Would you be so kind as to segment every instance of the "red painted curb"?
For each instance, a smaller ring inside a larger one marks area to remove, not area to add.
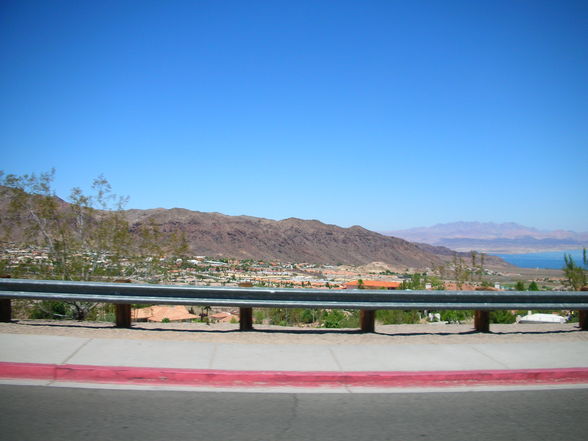
[[[495,370],[408,372],[341,372],[251,371],[205,370],[102,366],[41,364],[0,362],[0,378],[46,380],[80,382],[116,383],[226,387],[345,387],[444,387],[490,385],[519,385],[588,383],[588,368],[529,369],[517,370]]]
[[[37,379],[42,380],[55,379],[55,369],[56,365],[50,364],[22,363],[0,362],[0,378],[16,378]]]

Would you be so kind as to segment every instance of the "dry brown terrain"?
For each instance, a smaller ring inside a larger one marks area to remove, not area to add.
[[[362,265],[377,261],[384,262],[399,272],[432,268],[451,262],[455,253],[447,248],[412,243],[405,240],[380,234],[358,226],[347,228],[326,224],[316,220],[306,220],[291,218],[278,221],[248,216],[230,216],[217,213],[206,213],[178,208],[170,209],[159,208],[147,210],[128,210],[124,212],[132,233],[138,237],[143,226],[156,227],[163,235],[162,242],[166,242],[175,233],[176,237],[183,236],[186,240],[191,255],[286,262],[303,262],[334,265],[339,264]],[[31,221],[25,216],[15,218],[7,215],[8,201],[12,193],[0,186],[0,218],[4,219],[0,229],[10,233],[6,241],[20,243],[25,236],[22,232]],[[485,265],[489,268],[506,268],[510,266],[499,258],[487,256]],[[67,210],[69,204],[59,199],[58,204],[61,210]],[[463,258],[470,258],[464,252]]]
[[[274,260],[284,262],[303,262],[329,264],[341,264],[359,265],[377,261],[385,262],[397,269],[434,267],[443,263],[444,256],[435,254],[434,249],[424,249],[415,244],[397,238],[384,236],[358,226],[347,228],[325,224],[316,220],[306,220],[291,218],[279,221],[245,216],[229,216],[217,213],[205,213],[180,209],[156,209],[154,210],[128,210],[127,216],[133,230],[139,230],[142,225],[151,224],[157,225],[160,231],[182,233],[187,239],[191,252],[197,255],[218,256],[248,259]]]
[[[237,324],[168,323],[135,323],[132,329],[115,328],[111,323],[99,322],[21,320],[13,323],[0,323],[0,333],[9,334],[35,334],[90,338],[110,338],[193,341],[198,342],[256,344],[329,344],[334,345],[357,344],[425,344],[504,343],[558,341],[588,341],[588,332],[580,331],[577,324],[508,325],[502,324],[491,325],[491,334],[474,333],[472,324],[451,325],[447,324],[395,325],[378,325],[374,334],[364,334],[355,329],[325,329],[255,325],[256,330],[251,332],[239,332]]]

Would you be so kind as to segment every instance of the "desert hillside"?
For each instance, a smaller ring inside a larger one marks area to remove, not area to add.
[[[377,233],[358,226],[347,228],[326,224],[316,220],[306,220],[291,218],[278,221],[248,216],[230,216],[217,213],[207,213],[178,208],[170,209],[160,209],[143,210],[133,209],[124,211],[131,233],[138,235],[144,226],[156,227],[162,234],[164,240],[172,235],[185,237],[190,252],[195,255],[271,260],[286,262],[303,262],[329,264],[365,265],[374,262],[383,262],[397,270],[433,268],[451,262],[455,253],[447,248],[415,243],[406,240]],[[0,192],[0,211],[3,221],[2,226],[6,240],[13,242],[23,242],[23,232],[30,220],[25,217],[16,220],[6,214],[7,202],[10,192]],[[508,265],[500,259],[489,256],[486,261],[488,267],[502,267]],[[69,210],[69,204],[58,199],[60,210]]]

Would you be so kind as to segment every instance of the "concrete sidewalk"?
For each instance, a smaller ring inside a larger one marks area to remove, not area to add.
[[[297,344],[247,344],[174,341],[89,338],[41,335],[0,334],[0,376],[8,378],[16,372],[34,372],[33,366],[43,366],[49,377],[57,372],[67,372],[66,378],[82,381],[120,382],[145,379],[150,384],[175,378],[176,385],[182,381],[203,384],[207,381],[213,386],[220,376],[232,375],[232,382],[272,385],[287,385],[285,373],[294,387],[310,380],[308,374],[319,375],[323,385],[332,383],[340,385],[350,381],[361,385],[361,378],[369,385],[376,381],[388,384],[392,375],[399,386],[398,378],[411,379],[409,383],[414,385],[415,375],[428,379],[425,383],[455,381],[464,383],[494,381],[499,377],[512,382],[535,381],[540,371],[544,382],[546,373],[554,377],[553,382],[563,381],[560,374],[573,372],[571,382],[588,382],[588,343],[582,341],[513,343],[365,345]],[[28,378],[24,373],[19,378]]]
[[[504,369],[535,369],[588,367],[588,344],[584,342],[561,342],[497,344],[462,344],[366,345],[242,344],[177,341],[111,339],[34,335],[0,334],[0,362],[10,362],[148,367],[164,368],[263,371],[422,371]]]

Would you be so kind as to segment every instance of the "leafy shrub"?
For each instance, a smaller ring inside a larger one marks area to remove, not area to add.
[[[359,312],[356,310],[352,311],[332,310],[328,310],[322,315],[321,322],[321,326],[325,328],[355,328],[359,327]]]
[[[320,312],[319,310],[309,309],[304,309],[301,314],[300,317],[300,321],[303,323],[307,324],[314,323],[320,316]]]
[[[470,310],[444,310],[440,312],[441,321],[445,321],[451,323],[460,323],[472,320],[474,315],[474,311]]]
[[[67,318],[71,318],[71,314],[68,314],[68,310],[67,305],[63,302],[46,300],[37,302],[33,305],[33,308],[30,314],[30,318],[35,319],[53,319],[57,318],[62,319]]]
[[[503,310],[490,311],[490,322],[495,323],[508,324],[515,323],[516,319],[516,315],[509,311]]]
[[[255,310],[254,311],[254,323],[257,324],[262,324],[264,319],[265,319],[266,315],[263,309],[257,309]]]
[[[420,317],[418,311],[412,310],[407,311],[399,310],[377,310],[376,317],[377,321],[385,325],[392,324],[412,324],[419,323]]]
[[[331,310],[326,313],[323,317],[322,321],[323,327],[328,328],[339,328],[343,327],[342,324],[345,318],[345,316],[342,311],[338,310]]]

